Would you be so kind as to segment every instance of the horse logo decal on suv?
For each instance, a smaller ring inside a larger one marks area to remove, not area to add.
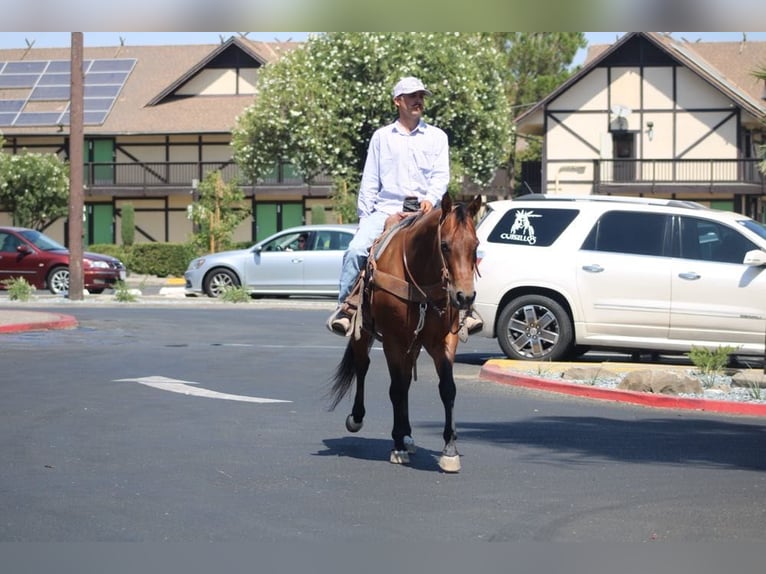
[[[531,210],[527,211],[522,209],[515,212],[515,220],[509,232],[500,235],[501,239],[526,243],[533,246],[537,240],[534,227],[531,223],[529,219],[542,217],[542,215],[537,215]]]

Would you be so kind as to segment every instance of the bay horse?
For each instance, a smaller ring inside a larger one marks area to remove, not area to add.
[[[356,390],[351,414],[345,419],[348,432],[358,432],[362,427],[365,414],[364,397],[365,378],[370,364],[369,352],[375,340],[381,341],[390,376],[389,396],[393,409],[393,447],[389,461],[396,464],[410,463],[409,455],[416,451],[409,419],[408,394],[413,375],[417,378],[416,364],[421,348],[425,348],[433,360],[439,380],[438,388],[445,415],[443,434],[445,444],[438,464],[444,472],[459,472],[461,464],[456,444],[457,437],[453,412],[456,394],[453,365],[459,337],[460,311],[469,309],[475,298],[474,279],[477,272],[477,240],[474,218],[482,205],[478,195],[468,204],[454,202],[446,192],[440,206],[425,214],[419,212],[405,219],[392,234],[382,236],[384,247],[373,245],[363,278],[364,288],[359,308],[353,321],[354,331],[332,379],[330,411],[338,405],[356,380]]]

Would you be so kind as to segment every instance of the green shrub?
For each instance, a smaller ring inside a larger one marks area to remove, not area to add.
[[[190,248],[187,244],[165,243],[141,243],[133,246],[131,253],[131,271],[140,274],[152,275],[160,277],[175,276],[182,276],[188,266],[189,261],[193,258]]]
[[[220,300],[229,303],[247,303],[251,301],[250,295],[246,288],[239,286],[235,287],[229,286],[223,290],[220,296]]]
[[[86,250],[92,252],[112,256],[118,258],[130,270],[130,264],[129,264],[131,248],[129,246],[110,244],[95,244],[87,246]]]
[[[121,209],[121,233],[122,243],[127,246],[131,246],[134,244],[135,234],[135,207],[130,203],[125,203]]]
[[[135,294],[131,292],[127,285],[123,281],[119,281],[114,285],[115,295],[115,299],[119,302],[135,302],[138,298]]]
[[[16,300],[25,302],[30,300],[35,289],[32,285],[28,283],[24,277],[17,277],[2,281],[2,283],[7,288],[10,300]]]
[[[735,351],[735,347],[727,346],[719,346],[716,350],[711,350],[707,348],[692,346],[691,351],[687,354],[694,365],[699,369],[702,374],[712,374],[719,373],[728,363],[729,359],[729,355]]]
[[[188,244],[168,243],[143,243],[130,246],[122,246],[110,244],[95,244],[88,247],[89,251],[110,255],[118,258],[124,263],[129,273],[152,275],[163,277],[174,276],[181,277],[188,266],[189,261],[197,256],[192,246]]]

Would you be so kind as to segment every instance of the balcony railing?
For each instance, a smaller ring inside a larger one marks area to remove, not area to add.
[[[760,160],[752,158],[746,159],[730,159],[679,160],[665,159],[633,159],[593,160],[593,173],[594,189],[597,193],[602,186],[616,186],[625,187],[633,185],[644,188],[680,186],[691,189],[708,188],[712,190],[725,186],[743,186],[749,188],[754,192],[759,188],[761,193],[766,193],[765,175],[759,169]]]
[[[220,171],[225,182],[237,181],[244,186],[253,186],[252,182],[248,182],[235,162],[138,162],[116,163],[101,162],[84,164],[84,180],[90,188],[116,188],[149,190],[176,189],[191,189],[194,181],[201,182],[209,172]],[[258,181],[255,186],[297,186],[306,184],[305,180],[285,167],[281,167],[269,176]],[[312,185],[328,185],[332,183],[332,178],[323,176],[312,181]]]

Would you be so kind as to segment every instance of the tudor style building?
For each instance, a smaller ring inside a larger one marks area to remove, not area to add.
[[[300,49],[300,44],[289,42],[258,42],[235,36],[219,45],[85,47],[84,51],[85,89],[84,95],[86,244],[120,242],[120,206],[130,202],[135,208],[136,242],[184,242],[193,230],[186,213],[196,186],[209,171],[220,170],[227,181],[239,180],[239,167],[232,161],[231,134],[238,115],[254,101],[258,71],[290,50]],[[70,48],[0,50],[0,128],[6,153],[51,152],[67,158],[69,117]],[[259,239],[279,229],[309,221],[312,206],[320,205],[329,210],[329,181],[319,181],[308,187],[289,165],[278,165],[262,183],[240,182],[255,217],[239,226],[234,239],[245,241]],[[53,237],[66,242],[67,223],[62,218],[45,231]],[[0,212],[0,223],[10,223],[10,214]]]
[[[665,34],[639,32],[625,34],[612,45],[591,46],[584,66],[556,90],[517,118],[517,129],[521,135],[543,138],[543,157],[541,165],[524,168],[529,190],[552,194],[622,194],[685,199],[744,213],[763,222],[766,191],[764,176],[758,169],[760,147],[766,143],[766,86],[752,72],[766,68],[766,42],[702,43],[681,42]]]
[[[763,221],[766,192],[763,175],[758,169],[758,148],[765,143],[766,88],[752,73],[766,66],[766,42],[683,43],[661,33],[627,33],[612,45],[591,46],[585,66],[558,88],[515,120],[519,135],[543,139],[543,159],[539,165],[525,165],[522,174],[526,189],[546,193],[655,195],[690,200],[742,212]],[[239,114],[254,100],[259,70],[301,44],[288,42],[260,43],[237,36],[217,45],[85,47],[85,168],[86,244],[120,242],[120,207],[130,202],[136,209],[137,242],[184,242],[193,230],[186,214],[196,185],[209,171],[220,170],[226,180],[239,180],[239,170],[231,158],[231,131]],[[50,152],[68,156],[69,48],[33,49],[0,50],[0,131],[5,139],[4,152]],[[245,241],[261,238],[278,229],[309,221],[313,205],[330,210],[330,181],[318,181],[309,187],[289,165],[278,165],[262,183],[240,182],[255,216],[237,229],[235,239]],[[45,232],[66,243],[67,223],[61,218]],[[489,194],[505,187],[500,171],[497,183],[483,192]],[[10,214],[0,211],[0,223],[10,223]]]

